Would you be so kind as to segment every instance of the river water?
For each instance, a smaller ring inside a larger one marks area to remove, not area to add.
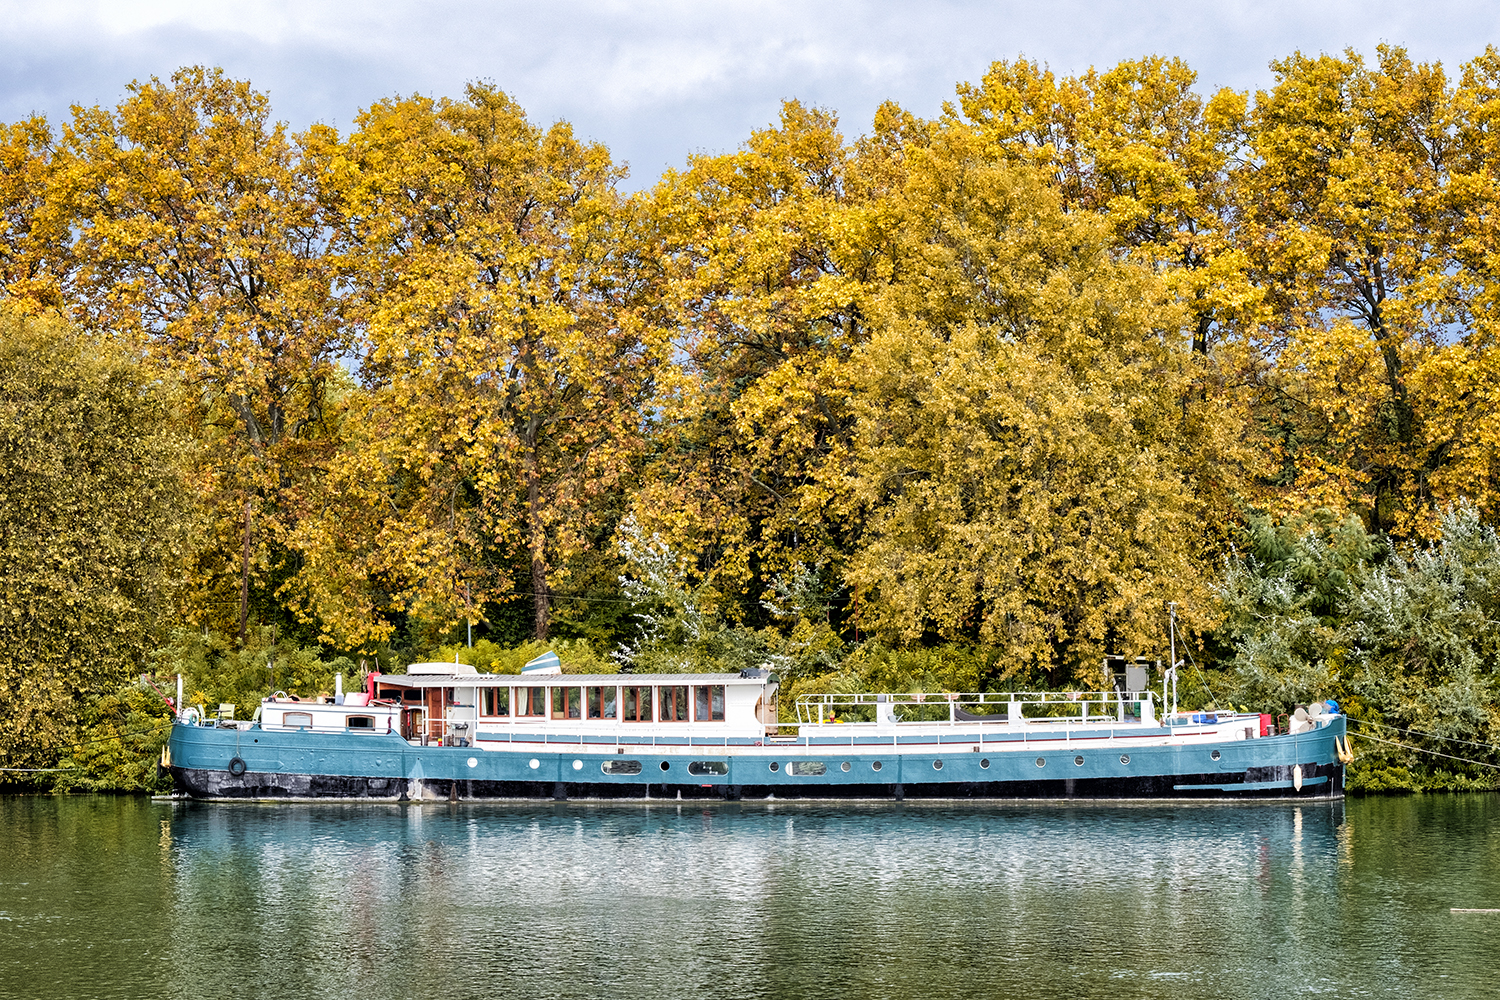
[[[1500,996],[1500,914],[1451,914],[1450,908],[1500,908],[1500,795],[1366,799],[1314,805],[822,805],[806,804],[284,805],[156,803],[132,798],[0,798],[0,997],[528,998],[745,997],[1284,998],[1289,996],[1466,998]]]

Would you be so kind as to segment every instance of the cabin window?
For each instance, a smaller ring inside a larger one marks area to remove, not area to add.
[[[791,775],[798,776],[820,776],[826,774],[827,770],[826,763],[821,761],[795,761],[789,763],[788,770]]]
[[[552,719],[581,719],[582,696],[581,688],[576,687],[552,688]]]
[[[510,716],[510,689],[507,687],[481,688],[481,711],[483,716],[496,717]]]
[[[729,774],[729,767],[727,761],[694,761],[689,763],[688,770],[690,775],[701,776],[723,776]]]
[[[590,687],[585,689],[585,700],[587,707],[587,719],[615,719],[617,714],[617,698],[618,690],[615,686],[608,687]]]
[[[658,703],[659,707],[658,716],[658,721],[688,721],[688,686],[664,686],[657,689],[659,693]]]
[[[301,712],[288,712],[283,715],[283,725],[289,727],[296,727],[311,728],[312,724],[312,717],[311,713]]]
[[[633,775],[642,773],[642,763],[637,760],[606,760],[601,765],[602,774],[611,775]]]
[[[652,712],[651,708],[652,692],[651,687],[625,687],[624,691],[622,720],[633,722],[652,722]]]
[[[346,719],[346,727],[351,730],[360,730],[373,731],[375,727],[375,720],[373,716],[348,716]]]
[[[546,715],[546,689],[539,687],[516,688],[516,708],[518,716],[527,717],[541,717]]]
[[[695,712],[694,717],[699,722],[724,720],[724,685],[701,685],[694,687]]]

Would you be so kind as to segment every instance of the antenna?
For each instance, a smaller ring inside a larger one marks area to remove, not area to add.
[[[1170,671],[1172,695],[1171,702],[1173,715],[1177,713],[1177,673],[1178,663],[1175,653],[1175,623],[1177,602],[1169,602],[1169,632],[1170,654]],[[1166,678],[1164,675],[1164,687],[1163,700],[1166,701],[1166,693],[1165,686]]]

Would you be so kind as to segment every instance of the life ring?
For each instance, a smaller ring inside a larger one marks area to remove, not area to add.
[[[230,774],[237,777],[243,775],[247,769],[246,763],[239,755],[231,758],[228,765],[228,770]]]

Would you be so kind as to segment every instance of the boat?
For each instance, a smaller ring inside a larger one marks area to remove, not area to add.
[[[785,726],[778,714],[779,680],[767,669],[695,674],[566,674],[552,653],[517,674],[490,674],[460,663],[412,663],[403,674],[370,674],[360,690],[307,701],[278,691],[263,699],[251,720],[207,716],[201,709],[184,708],[176,718],[164,758],[181,793],[201,799],[350,799],[410,801],[524,798],[567,799],[1226,799],[1340,797],[1349,754],[1345,720],[1333,702],[1308,704],[1279,719],[1259,713],[1175,710],[1175,672],[1163,671],[1159,699],[1140,665],[1129,667],[1107,689],[1089,692],[875,693],[802,695]]]

